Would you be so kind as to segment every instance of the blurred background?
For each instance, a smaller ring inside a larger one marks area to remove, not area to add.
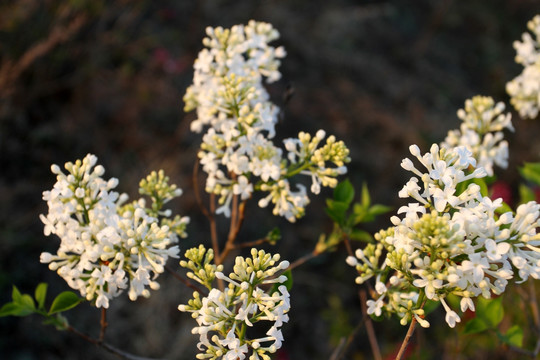
[[[190,1],[21,0],[0,2],[0,305],[10,300],[12,284],[29,294],[41,280],[49,283],[49,297],[69,288],[62,279],[38,261],[41,251],[56,251],[59,239],[44,236],[39,214],[48,212],[40,194],[56,182],[49,167],[95,153],[109,176],[120,179],[119,190],[137,198],[138,181],[152,170],[163,169],[185,193],[171,205],[173,211],[193,218],[181,248],[210,243],[208,225],[193,196],[192,171],[201,136],[188,131],[195,114],[184,114],[182,97],[193,77],[193,68],[207,25],[228,27],[254,19],[272,23],[282,36],[274,45],[284,45],[288,54],[281,65],[282,79],[268,88],[274,102],[282,108],[282,119],[277,128],[279,138],[294,136],[300,131],[326,130],[349,145],[352,161],[347,175],[358,191],[364,181],[368,184],[373,202],[397,207],[404,203],[396,195],[409,176],[398,166],[414,142],[424,151],[460,125],[456,112],[468,98],[480,93],[508,103],[504,85],[523,70],[513,60],[515,54],[512,44],[526,29],[526,22],[540,11],[540,3],[535,0],[478,0],[324,1],[318,0]],[[329,359],[343,339],[352,338],[343,359],[372,359],[362,318],[353,269],[345,265],[346,251],[341,249],[314,259],[295,270],[290,324],[284,326],[285,344],[274,359]],[[166,272],[159,279],[162,289],[146,299],[131,303],[125,295],[113,301],[109,311],[108,343],[140,356],[173,359],[194,359],[197,337],[189,333],[195,321],[177,309],[192,293]],[[0,359],[107,359],[115,357],[71,334],[41,324],[39,317],[0,318]],[[328,190],[308,206],[306,217],[292,225],[252,206],[239,239],[243,241],[258,239],[276,225],[284,235],[276,247],[266,247],[292,261],[311,251],[321,233],[330,231],[332,224],[322,210]],[[418,330],[409,358],[488,359],[519,357],[502,350],[495,336],[464,336],[446,327],[443,311],[437,311],[429,331]],[[515,134],[508,134],[511,160],[508,171],[498,170],[498,176],[512,191],[520,181],[516,169],[523,161],[538,161],[540,154],[540,122],[520,120],[514,113]],[[407,331],[395,318],[375,324],[383,357],[392,358]],[[99,311],[85,304],[66,314],[71,324],[95,337],[99,331]],[[506,307],[517,309],[513,322],[525,321],[518,294],[505,298]],[[364,229],[372,232],[389,225],[389,213]],[[533,330],[526,333],[525,341],[535,342]],[[179,271],[176,259],[168,264]],[[227,230],[225,221],[220,226],[222,235]]]

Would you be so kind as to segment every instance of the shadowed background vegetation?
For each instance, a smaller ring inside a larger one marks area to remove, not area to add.
[[[282,79],[268,88],[274,102],[283,109],[277,130],[279,139],[322,128],[348,144],[352,157],[348,177],[358,190],[366,181],[373,201],[397,207],[404,203],[396,195],[408,177],[399,165],[410,144],[417,143],[425,152],[432,142],[441,142],[448,130],[460,127],[456,112],[468,98],[480,93],[508,103],[504,85],[522,70],[512,61],[515,54],[512,44],[526,29],[526,22],[540,11],[540,4],[533,0],[454,1],[450,0],[360,1],[281,0],[249,1],[187,1],[21,0],[0,3],[0,303],[9,302],[12,284],[30,293],[40,281],[48,281],[51,294],[68,289],[64,281],[38,261],[40,252],[57,250],[58,239],[44,237],[39,215],[47,211],[40,194],[56,182],[49,166],[81,158],[89,152],[97,155],[108,176],[120,179],[119,190],[136,198],[139,180],[152,170],[163,169],[186,193],[171,205],[173,211],[192,218],[182,249],[201,243],[210,244],[208,224],[196,203],[191,179],[200,136],[188,131],[195,114],[184,114],[182,97],[193,78],[192,64],[201,48],[206,26],[228,27],[254,19],[272,23],[282,34],[276,44],[285,46],[288,54],[282,64]],[[340,247],[336,252],[317,257],[295,271],[290,324],[284,326],[285,344],[276,359],[329,359],[337,347],[351,337],[343,359],[371,359],[372,355],[362,322],[354,270],[343,263],[347,253]],[[110,304],[107,342],[137,355],[173,359],[193,359],[198,337],[189,333],[195,321],[175,308],[189,297],[191,292],[167,273],[160,276],[161,290],[133,304],[123,295]],[[0,357],[7,359],[101,359],[114,357],[74,336],[40,324],[40,318],[0,318]],[[323,210],[327,190],[307,208],[307,216],[293,225],[251,205],[240,239],[257,239],[277,225],[284,235],[276,247],[265,248],[292,261],[312,250],[321,232],[329,232],[332,225]],[[495,336],[458,336],[459,330],[448,330],[440,310],[429,331],[418,330],[410,358],[486,359],[515,358],[500,347]],[[515,190],[519,180],[516,167],[524,161],[539,161],[539,121],[524,121],[514,115],[515,134],[508,134],[511,160],[508,171],[499,171],[499,178]],[[407,330],[394,319],[375,324],[383,356],[392,357]],[[99,331],[99,311],[86,304],[67,314],[71,324],[94,335]],[[521,311],[520,294],[504,299],[513,318],[504,321],[528,323]],[[386,215],[365,228],[371,232],[390,225]],[[537,337],[530,327],[526,342]],[[222,234],[227,230],[225,221],[220,223]],[[177,260],[168,264],[177,269]]]

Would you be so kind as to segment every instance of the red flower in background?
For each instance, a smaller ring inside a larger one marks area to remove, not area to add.
[[[513,199],[512,192],[511,188],[509,184],[503,181],[496,181],[491,187],[492,199],[502,198],[505,203],[508,204],[512,204]]]

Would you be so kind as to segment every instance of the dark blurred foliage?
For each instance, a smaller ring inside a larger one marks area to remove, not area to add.
[[[320,1],[316,0],[190,1],[21,0],[0,2],[0,303],[9,301],[12,283],[31,293],[39,281],[49,281],[51,294],[66,290],[65,282],[39,262],[39,252],[56,250],[57,239],[44,237],[38,215],[47,211],[40,194],[56,181],[49,170],[52,163],[62,164],[94,152],[109,175],[120,179],[120,190],[136,196],[138,180],[152,170],[163,169],[186,193],[172,205],[174,211],[192,218],[183,250],[196,243],[209,243],[208,223],[198,209],[192,189],[192,171],[200,136],[188,130],[194,114],[183,114],[182,95],[192,79],[192,65],[201,47],[205,26],[229,26],[253,19],[270,22],[282,33],[279,42],[289,52],[282,65],[283,80],[268,88],[275,102],[283,108],[283,119],[278,128],[282,138],[322,128],[344,140],[351,150],[350,179],[358,187],[367,181],[374,202],[400,206],[397,192],[408,178],[398,165],[413,142],[425,150],[433,142],[441,142],[448,130],[460,126],[455,113],[467,98],[480,93],[508,102],[503,86],[522,70],[513,61],[512,43],[526,30],[526,22],[540,11],[538,0],[482,0]],[[336,347],[351,334],[355,335],[343,359],[370,359],[372,355],[363,325],[353,270],[344,264],[346,253],[343,248],[315,259],[295,271],[290,324],[284,327],[285,342],[278,359],[328,359]],[[175,359],[194,359],[197,338],[189,333],[194,321],[176,309],[191,293],[166,273],[159,278],[162,288],[148,299],[133,303],[123,296],[111,303],[107,340],[115,346],[139,355]],[[102,359],[114,357],[72,335],[41,325],[38,318],[1,318],[0,323],[0,359]],[[515,354],[502,351],[495,336],[459,336],[459,330],[448,330],[440,310],[429,331],[419,330],[411,347],[412,358],[479,359],[517,358]],[[291,261],[312,250],[319,234],[332,226],[322,210],[327,192],[309,206],[306,217],[293,226],[253,206],[240,237],[250,241],[276,226],[281,227],[283,238],[274,249]],[[515,134],[510,135],[511,164],[507,171],[500,171],[500,179],[514,187],[519,181],[515,169],[523,160],[537,161],[540,149],[538,121],[524,121],[514,115]],[[395,353],[406,331],[395,319],[375,324],[384,357]],[[99,330],[99,311],[85,304],[67,314],[70,322],[84,331],[95,335]],[[524,323],[519,296],[508,297],[508,305],[516,310],[516,320]],[[389,225],[386,215],[377,223],[366,227],[370,232]],[[286,105],[282,98],[293,89],[295,93]]]

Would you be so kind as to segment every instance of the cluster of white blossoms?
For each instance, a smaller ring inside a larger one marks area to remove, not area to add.
[[[213,251],[207,250],[202,246],[188,250],[185,255],[188,261],[181,261],[180,265],[191,270],[187,275],[209,289],[209,293],[204,297],[198,292],[194,292],[193,299],[189,300],[188,305],[179,305],[178,309],[183,312],[191,312],[198,325],[191,331],[200,336],[198,347],[201,352],[195,358],[200,359],[242,360],[247,358],[251,360],[271,360],[270,354],[274,353],[281,347],[283,339],[281,327],[288,319],[290,304],[287,287],[283,284],[288,278],[283,275],[277,277],[277,273],[287,269],[289,265],[288,261],[279,261],[281,256],[268,254],[261,250],[251,249],[251,257],[245,258],[237,256],[232,272],[227,277],[222,271],[222,266],[212,265]],[[227,288],[220,290],[212,287],[212,283],[216,278],[227,283]]]
[[[197,117],[191,124],[192,131],[201,132],[207,127],[198,156],[203,169],[207,174],[206,191],[218,195],[220,206],[216,212],[229,216],[232,196],[239,196],[242,201],[249,199],[256,190],[269,194],[259,201],[259,206],[264,207],[274,203],[273,213],[286,218],[292,222],[303,215],[305,206],[309,203],[306,188],[300,184],[292,185],[289,178],[299,174],[309,176],[312,181],[311,191],[318,194],[321,185],[333,187],[337,184],[336,176],[346,173],[345,163],[349,162],[348,151],[343,142],[330,135],[323,143],[326,134],[321,129],[314,137],[301,132],[298,138],[284,140],[287,154],[273,143],[279,110],[269,99],[269,95],[263,85],[263,79],[270,83],[282,77],[278,69],[285,52],[282,47],[275,48],[267,44],[280,36],[269,23],[250,21],[247,26],[238,25],[228,29],[207,27],[207,37],[202,41],[206,48],[201,51],[194,65],[195,70],[193,84],[188,88],[184,98],[186,111],[196,109]]]
[[[471,99],[467,99],[465,103],[465,109],[458,110],[457,115],[463,121],[459,130],[450,130],[445,140],[440,146],[447,149],[454,148],[458,146],[465,146],[468,150],[472,152],[472,156],[477,160],[476,166],[484,168],[489,176],[494,176],[493,167],[495,165],[505,169],[508,165],[508,143],[504,138],[503,129],[514,131],[511,120],[511,113],[502,114],[506,106],[501,102],[495,103],[492,97],[476,96]]]
[[[511,98],[510,102],[523,118],[529,118],[533,119],[537,117],[540,106],[540,15],[536,15],[527,25],[528,29],[534,34],[534,39],[528,31],[522,35],[522,41],[515,41],[513,45],[516,50],[515,62],[524,66],[522,73],[506,84],[506,89]]]
[[[145,199],[126,204],[128,196],[112,191],[119,182],[114,177],[107,181],[102,178],[105,171],[101,165],[96,165],[97,157],[89,154],[82,160],[65,163],[66,174],[56,164],[51,167],[52,172],[57,175],[57,181],[52,190],[43,192],[43,198],[48,204],[48,214],[39,216],[45,225],[44,232],[47,236],[53,234],[59,237],[61,241],[56,255],[46,252],[41,253],[40,262],[49,264],[49,268],[64,278],[70,287],[76,290],[89,301],[95,301],[95,307],[108,308],[110,300],[117,296],[129,287],[128,293],[131,300],[135,300],[139,296],[149,297],[150,293],[147,287],[156,290],[160,285],[154,280],[162,272],[169,257],[178,257],[179,249],[176,244],[180,237],[186,237],[185,228],[189,218],[177,216],[170,219],[170,210],[162,210],[163,204],[181,195],[182,191],[169,183],[163,172],[153,172],[140,182],[140,193],[152,197],[152,207],[147,209]]]
[[[442,148],[434,144],[429,152],[423,155],[415,144],[410,147],[410,151],[420,164],[419,169],[408,157],[402,161],[402,167],[415,174],[398,194],[403,198],[412,198],[413,202],[397,210],[401,217],[393,216],[391,220],[394,226],[375,235],[376,242],[356,251],[355,255],[348,258],[347,263],[358,270],[357,284],[372,278],[376,279],[373,299],[368,300],[368,313],[377,316],[385,314],[397,314],[403,326],[415,318],[421,326],[428,327],[429,323],[424,317],[423,305],[426,300],[439,301],[446,311],[446,321],[451,328],[461,320],[457,312],[451,309],[445,300],[450,293],[460,298],[461,311],[474,310],[473,298],[480,296],[490,298],[492,294],[502,294],[511,278],[520,283],[531,277],[536,279],[540,278],[540,235],[535,230],[540,224],[540,206],[535,201],[520,205],[515,214],[511,212],[500,213],[502,199],[492,200],[481,193],[481,187],[474,182],[487,175],[485,168],[477,167],[477,161],[466,147]]]

